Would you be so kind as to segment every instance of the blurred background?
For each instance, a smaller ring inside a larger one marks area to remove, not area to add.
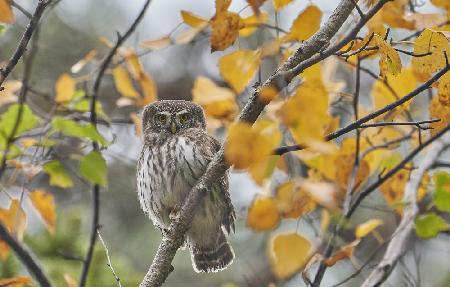
[[[124,286],[137,286],[149,267],[161,238],[160,234],[140,209],[136,194],[135,177],[136,161],[139,155],[141,142],[129,117],[131,112],[141,112],[134,107],[117,107],[116,102],[119,96],[110,75],[105,75],[99,97],[105,111],[113,121],[119,122],[123,119],[125,123],[111,123],[111,129],[100,125],[100,130],[113,144],[103,153],[108,163],[108,189],[101,192],[101,234],[109,249],[113,265]],[[69,73],[71,67],[94,48],[103,56],[109,49],[99,40],[102,36],[112,42],[116,40],[116,32],[124,32],[139,12],[144,0],[80,0],[74,1],[64,0],[44,14],[39,34],[38,51],[30,82],[35,91],[28,96],[29,106],[39,115],[45,115],[51,108],[55,81],[63,73]],[[256,233],[245,227],[246,210],[255,195],[262,191],[245,172],[233,172],[231,176],[231,196],[237,211],[238,221],[236,233],[230,236],[236,255],[234,264],[225,271],[213,274],[195,274],[192,268],[189,253],[185,251],[178,252],[174,262],[175,271],[169,277],[165,286],[266,286],[273,280],[266,254],[266,242],[271,233]],[[85,255],[90,227],[91,186],[81,179],[76,179],[75,188],[59,189],[48,186],[48,176],[39,174],[30,184],[30,190],[35,186],[45,186],[57,199],[58,222],[55,235],[50,235],[35,218],[28,217],[28,232],[25,241],[43,261],[58,286],[65,286],[61,273],[68,273],[77,279],[81,266],[79,259]],[[218,72],[217,59],[237,47],[256,48],[273,30],[263,29],[223,52],[210,52],[209,36],[200,34],[193,43],[186,45],[172,45],[163,49],[147,53],[140,58],[146,69],[157,83],[159,99],[191,99],[191,91],[195,78],[200,75],[214,79],[216,83],[225,85]],[[414,286],[414,278],[419,278],[422,286],[450,286],[450,246],[447,238],[440,237],[434,240],[414,243],[386,286]],[[213,17],[215,9],[213,0],[153,0],[143,20],[125,45],[136,49],[140,53],[139,43],[167,35],[176,28],[179,32],[188,29],[182,22],[180,11],[187,10],[205,18]],[[376,244],[375,239],[368,238],[354,256],[354,262],[341,261],[327,272],[323,286],[329,286],[350,274],[363,263]],[[380,233],[386,237],[394,229],[399,219],[391,210],[383,207],[382,198],[371,197],[355,217],[362,222],[374,214],[386,222]],[[299,12],[312,2],[324,12],[322,22],[326,20],[339,1],[330,0],[298,1],[278,13],[278,26],[287,30]],[[5,61],[13,52],[28,21],[19,11],[15,10],[17,21],[14,25],[9,25],[0,37],[0,61]],[[104,250],[98,241],[88,286],[117,286],[106,264]],[[314,213],[299,220],[285,220],[273,233],[299,229],[313,240],[321,215]],[[345,91],[352,92],[353,71],[337,64],[334,74],[335,78],[346,83]],[[246,1],[234,0],[230,10],[245,16],[253,14]],[[0,272],[5,276],[22,267],[16,259],[10,258],[7,263],[0,263]],[[261,74],[262,81],[277,67],[277,61],[268,59],[263,63]],[[66,141],[59,144],[56,153],[64,160],[75,143]],[[369,93],[372,81],[363,74],[362,101],[370,102]],[[279,286],[304,286],[299,275]],[[17,0],[16,3],[33,12],[35,1]],[[366,273],[362,272],[358,277],[343,286],[359,286]],[[19,66],[11,75],[11,79],[21,79],[23,67]],[[274,20],[274,10],[269,2],[262,7]],[[432,7],[425,2],[420,11],[431,11]],[[250,91],[247,90],[239,98],[243,104]],[[276,180],[282,180],[284,175],[275,175]],[[0,193],[0,202],[6,198]],[[10,193],[18,192],[11,188]]]

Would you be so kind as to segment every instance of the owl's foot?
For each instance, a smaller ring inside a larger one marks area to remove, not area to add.
[[[178,205],[176,205],[169,214],[169,218],[171,221],[175,220],[178,216],[180,210],[180,206]]]

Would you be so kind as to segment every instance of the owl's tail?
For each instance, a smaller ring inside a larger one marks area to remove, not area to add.
[[[220,230],[215,243],[211,245],[207,246],[197,244],[191,241],[189,245],[190,246],[191,256],[193,267],[196,272],[215,272],[223,270],[232,263],[234,258],[234,254],[233,250],[231,246],[228,242],[224,232]]]

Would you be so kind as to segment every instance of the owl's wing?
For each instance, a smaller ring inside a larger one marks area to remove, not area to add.
[[[228,170],[222,178],[221,178],[219,183],[220,189],[220,197],[225,204],[226,210],[223,215],[222,220],[222,224],[228,234],[232,231],[235,232],[235,213],[234,208],[232,204],[229,192],[229,172]],[[202,131],[199,133],[191,133],[191,139],[194,140],[196,145],[200,150],[204,157],[208,160],[208,164],[213,158],[216,153],[220,150],[221,146],[220,142],[213,137],[209,135],[206,132]],[[195,134],[195,136],[192,135]]]

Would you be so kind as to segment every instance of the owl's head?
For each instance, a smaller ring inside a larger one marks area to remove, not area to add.
[[[203,108],[196,104],[188,101],[180,100],[162,100],[153,103],[145,107],[142,118],[143,124],[143,129],[144,133],[148,133],[152,132],[157,133],[168,133],[175,134],[183,130],[191,128],[195,128],[206,129],[206,123]]]

